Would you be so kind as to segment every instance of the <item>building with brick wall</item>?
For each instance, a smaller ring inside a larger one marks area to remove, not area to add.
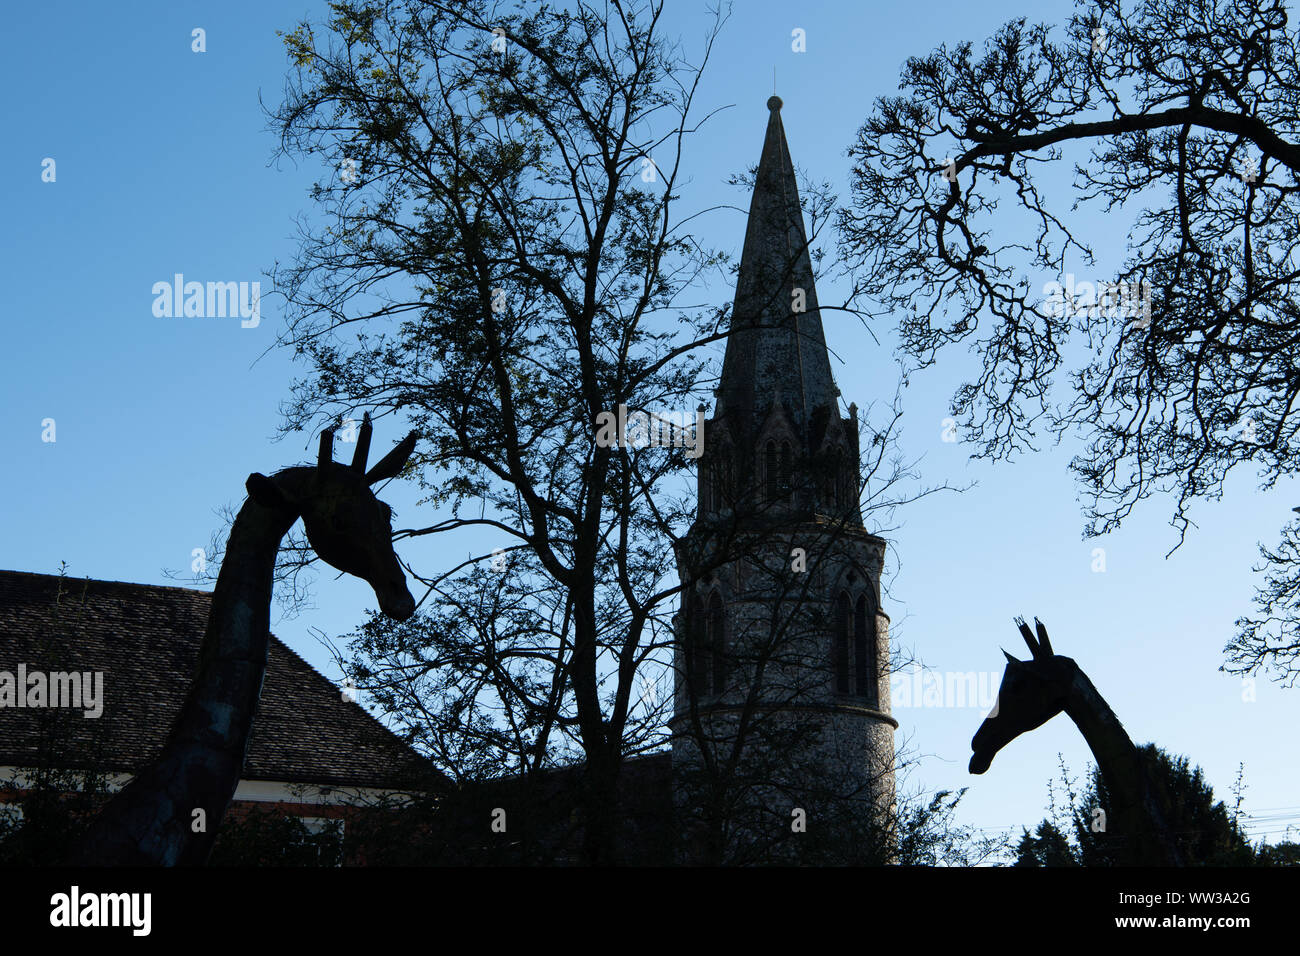
[[[210,608],[211,594],[205,591],[0,570],[0,783],[9,795],[0,800],[15,805],[41,769],[56,769],[68,775],[101,774],[111,792],[156,758],[191,685]],[[307,830],[343,830],[370,808],[401,801],[403,793],[426,789],[440,778],[424,759],[286,645],[272,635],[259,707],[228,821],[290,816],[304,822]]]

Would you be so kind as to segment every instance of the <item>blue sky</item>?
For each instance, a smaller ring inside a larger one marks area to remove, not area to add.
[[[2,64],[10,146],[0,154],[5,212],[0,228],[6,294],[0,376],[4,415],[0,568],[53,573],[65,559],[73,576],[168,584],[164,569],[183,571],[220,523],[215,509],[242,501],[244,478],[310,457],[309,435],[274,441],[289,383],[301,370],[274,341],[283,317],[264,272],[294,254],[295,216],[313,213],[306,191],[322,168],[271,160],[275,142],[258,101],[279,102],[286,62],[276,32],[322,12],[323,3],[236,3],[24,4],[8,12],[11,47]],[[972,463],[962,444],[941,442],[942,421],[965,360],[955,352],[904,392],[904,444],[927,482],[979,483],[963,495],[941,495],[907,508],[890,537],[895,566],[886,603],[898,638],[938,673],[1002,672],[1001,646],[1020,655],[1013,615],[1042,616],[1058,649],[1079,661],[1134,737],[1192,757],[1222,798],[1244,762],[1252,833],[1280,840],[1288,823],[1300,824],[1300,775],[1292,726],[1300,697],[1261,678],[1250,701],[1240,680],[1217,671],[1235,618],[1250,608],[1258,541],[1273,543],[1300,491],[1291,484],[1260,494],[1251,475],[1236,475],[1223,502],[1199,505],[1187,544],[1168,559],[1170,501],[1156,499],[1139,508],[1120,533],[1085,541],[1068,444],[1007,464]],[[946,42],[981,39],[1018,14],[1061,25],[1071,5],[1057,2],[804,3],[740,1],[716,49],[698,100],[704,109],[728,105],[693,142],[685,164],[702,199],[747,207],[748,199],[722,182],[758,160],[774,69],[795,164],[846,191],[846,149],[876,96],[895,92],[902,60]],[[898,708],[902,738],[924,756],[915,782],[930,789],[969,786],[962,822],[993,829],[1040,820],[1059,753],[1079,776],[1091,754],[1064,715],[1008,746],[982,778],[966,774],[969,740],[984,714],[978,707]],[[889,327],[874,328],[880,344],[855,319],[831,311],[824,320],[845,401],[890,401],[897,377]],[[320,573],[312,590],[313,609],[272,625],[277,634],[335,680],[340,677],[313,633],[343,634],[361,622],[374,597],[362,582]],[[262,281],[262,324],[241,329],[239,319],[156,318],[151,287],[179,272],[201,281]],[[1124,256],[1125,230],[1084,210],[1074,222],[1095,243],[1100,277]],[[704,3],[669,0],[669,27],[690,51],[700,48]],[[707,240],[739,254],[744,214],[723,211],[705,224]],[[415,509],[413,491],[393,482],[384,494],[407,519]],[[466,556],[403,547],[402,554],[427,564]],[[843,299],[843,285],[827,281],[817,289],[823,305]],[[191,52],[191,29],[205,29],[207,52]],[[41,182],[42,160],[56,160],[56,182]],[[807,52],[790,50],[795,27],[806,32]],[[57,442],[40,440],[46,418],[56,421]],[[400,436],[395,426],[376,436],[377,450]],[[1095,547],[1106,549],[1106,571],[1093,572]]]

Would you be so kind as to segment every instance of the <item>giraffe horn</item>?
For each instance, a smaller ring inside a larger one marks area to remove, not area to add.
[[[337,423],[335,423],[325,428],[321,433],[318,460],[318,468],[323,468],[333,461],[333,441]]]
[[[373,428],[368,410],[364,415],[352,464],[352,470],[364,474],[369,453]]]
[[[1035,625],[1039,643],[1046,656],[1054,656],[1054,651],[1051,646],[1047,631],[1045,627],[1039,619],[1035,618]]]
[[[395,477],[404,467],[414,450],[420,433],[413,430],[386,455],[375,464],[366,475],[367,484],[373,484],[379,481]]]
[[[1040,648],[1027,624],[1023,618],[1017,617],[1015,620],[1023,638],[1030,650],[1032,655],[1035,659],[1041,656],[1041,652]]]

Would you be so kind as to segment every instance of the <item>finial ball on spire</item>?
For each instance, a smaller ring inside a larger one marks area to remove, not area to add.
[[[775,111],[781,109],[783,102],[778,96],[774,95],[768,99],[767,104],[769,110]]]

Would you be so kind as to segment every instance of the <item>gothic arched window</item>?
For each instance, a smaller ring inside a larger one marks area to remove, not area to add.
[[[685,641],[686,675],[691,694],[697,697],[707,692],[708,670],[709,659],[706,650],[706,637],[704,625],[700,611],[700,601],[693,589],[687,591],[685,615],[686,627]]]
[[[722,464],[719,456],[715,455],[711,457],[708,469],[708,496],[706,500],[706,506],[708,510],[715,513],[721,511],[722,483]]]
[[[854,652],[856,687],[858,695],[873,701],[877,699],[878,663],[876,659],[876,644],[872,637],[874,629],[868,616],[869,606],[864,596],[859,596],[854,617]]]
[[[841,592],[836,601],[832,653],[832,663],[834,674],[836,693],[850,693],[850,670],[849,663],[851,616],[851,604],[847,593]]]
[[[827,472],[822,483],[825,500],[832,510],[837,510],[839,505],[839,477],[841,470],[839,450],[835,449],[831,452],[826,460]]]
[[[788,441],[781,442],[780,457],[779,492],[783,495],[788,495],[792,485],[792,472],[791,449]]]
[[[770,503],[777,501],[779,490],[778,453],[775,440],[768,440],[765,446],[765,475],[766,491],[765,500]]]
[[[714,694],[722,693],[725,688],[727,666],[726,662],[725,613],[720,595],[715,590],[710,599],[706,624],[707,632],[707,644],[711,656],[712,670],[712,690]]]
[[[721,512],[732,497],[731,487],[732,479],[732,450],[728,444],[723,443],[718,445],[712,456],[710,489],[711,495],[711,511],[716,512]]]

